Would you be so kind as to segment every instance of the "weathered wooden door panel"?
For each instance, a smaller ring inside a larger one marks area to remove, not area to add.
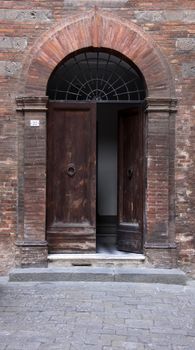
[[[118,222],[117,245],[119,250],[134,252],[142,252],[143,228],[143,202],[144,198],[143,185],[143,170],[144,166],[143,143],[143,131],[144,121],[141,108],[137,108],[139,107],[122,111],[119,114],[119,147],[118,164],[119,168],[118,173]]]
[[[96,249],[95,238],[96,214],[96,131],[96,106],[92,103],[71,103],[51,102],[49,106],[47,142],[48,146],[47,189],[47,236],[50,252],[68,252],[93,251]]]

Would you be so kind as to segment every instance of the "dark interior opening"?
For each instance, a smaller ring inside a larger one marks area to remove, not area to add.
[[[97,228],[96,238],[97,240],[97,251],[101,252],[105,250],[109,250],[114,249],[116,242],[117,211],[117,164],[118,132],[118,108],[116,104],[104,104],[98,103],[97,106],[97,206],[96,204],[97,212],[97,218],[96,216]]]

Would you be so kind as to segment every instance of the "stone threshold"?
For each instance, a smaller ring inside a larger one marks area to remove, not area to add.
[[[118,254],[101,253],[75,254],[48,254],[48,263],[49,267],[52,266],[64,266],[68,267],[73,266],[91,266],[96,267],[100,266],[104,267],[109,266],[119,266],[136,265],[143,264],[145,260],[145,256],[143,254],[127,253],[123,253],[119,252]]]
[[[185,273],[178,269],[161,269],[157,268],[137,267],[132,268],[128,267],[107,267],[76,266],[72,267],[63,267],[59,268],[55,267],[43,268],[17,268],[12,271],[9,275],[9,281],[14,282],[55,282],[59,281],[68,282],[120,282],[153,283],[170,284],[185,285],[187,281]]]

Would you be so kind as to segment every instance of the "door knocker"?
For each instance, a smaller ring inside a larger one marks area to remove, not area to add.
[[[73,177],[76,173],[76,171],[74,163],[70,163],[69,165],[68,163],[67,171],[67,175],[71,177]]]

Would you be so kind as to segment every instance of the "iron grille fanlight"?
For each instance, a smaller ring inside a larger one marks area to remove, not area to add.
[[[113,54],[113,52],[95,50],[86,51],[72,55],[69,59],[61,63],[52,74],[49,80],[47,94],[51,100],[87,100],[104,101],[125,101],[134,100],[139,101],[144,99],[146,95],[145,83],[143,78],[133,66],[119,56]]]

